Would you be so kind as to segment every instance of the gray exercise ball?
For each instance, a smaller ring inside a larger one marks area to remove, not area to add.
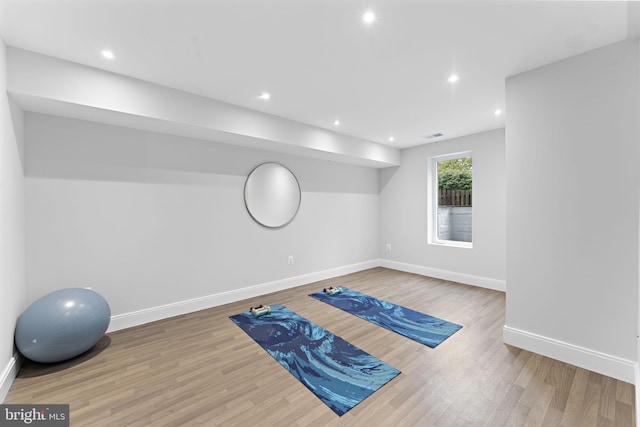
[[[94,291],[82,288],[69,288],[56,291],[42,297],[29,306],[17,320],[15,339],[16,345],[21,354],[33,361],[44,363],[51,363],[58,362],[72,358],[83,353],[91,348],[102,338],[108,327],[111,314],[109,306],[105,299]]]

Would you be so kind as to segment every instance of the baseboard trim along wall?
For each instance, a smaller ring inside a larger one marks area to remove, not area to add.
[[[20,354],[16,353],[9,361],[2,373],[2,375],[0,378],[0,402],[4,402],[4,401],[17,374],[19,370],[23,360]]]
[[[380,266],[392,269],[490,289],[505,292],[507,287],[505,281],[409,264],[387,260],[376,259],[363,262],[312,273],[260,284],[239,289],[149,308],[133,312],[112,316],[107,333],[140,325],[200,310],[211,308],[240,300],[311,283]]]
[[[620,380],[633,384],[637,384],[636,373],[639,367],[636,362],[550,338],[514,328],[505,325],[503,332],[504,343],[567,363]]]
[[[265,294],[311,283],[380,266],[380,260],[376,259],[308,274],[260,284],[239,289],[159,306],[149,308],[133,312],[112,316],[107,333],[140,325],[180,315],[214,307]]]
[[[383,259],[379,265],[383,267],[410,273],[466,284],[489,289],[506,292],[506,281],[479,276],[422,266]]]

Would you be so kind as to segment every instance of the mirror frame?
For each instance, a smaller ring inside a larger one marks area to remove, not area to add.
[[[275,229],[284,227],[294,219],[299,209],[301,202],[301,191],[299,183],[295,175],[287,167],[275,162],[266,162],[257,166],[248,174],[244,188],[244,200],[246,209],[253,220],[264,227]],[[281,206],[273,206],[274,202]]]

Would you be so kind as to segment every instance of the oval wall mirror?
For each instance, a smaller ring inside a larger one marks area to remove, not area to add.
[[[301,193],[299,183],[291,171],[278,163],[269,162],[261,164],[252,170],[245,183],[244,193],[245,205],[251,217],[257,222],[265,227],[274,228],[283,227],[293,220],[299,208],[301,200]]]

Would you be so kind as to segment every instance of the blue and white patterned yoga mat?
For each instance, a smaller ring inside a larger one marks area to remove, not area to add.
[[[284,367],[336,413],[341,416],[396,376],[401,372],[283,306],[278,304],[271,306],[272,313],[255,318],[249,311],[229,317]]]
[[[342,287],[342,292],[331,296],[324,292],[319,292],[309,295],[312,297],[385,328],[433,348],[441,343],[461,328],[463,326],[388,302]]]

